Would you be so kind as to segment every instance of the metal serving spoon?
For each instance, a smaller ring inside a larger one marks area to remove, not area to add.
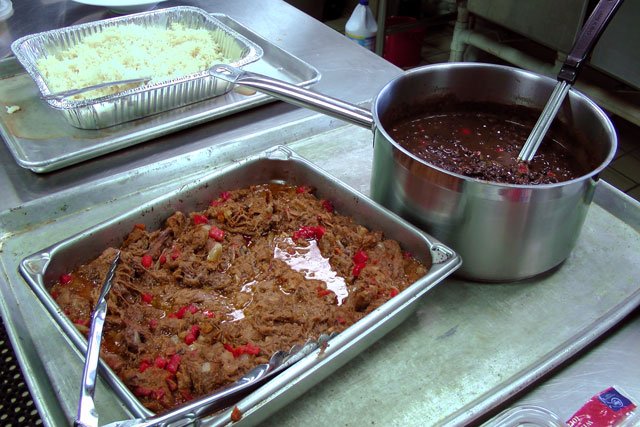
[[[112,86],[129,84],[140,83],[146,84],[148,82],[153,79],[149,77],[138,78],[106,82],[105,82],[80,88],[63,91],[41,96],[41,99],[46,100],[60,100],[82,93],[88,92],[90,91]]]
[[[518,161],[530,162],[535,155],[571,86],[575,81],[580,67],[622,2],[622,0],[600,0],[582,28],[574,45],[562,66],[557,78],[558,81],[537,122],[518,155]]]
[[[117,265],[120,259],[120,251],[118,251],[111,264],[104,282],[101,289],[92,317],[82,378],[82,384],[77,415],[74,426],[81,427],[98,427],[98,416],[95,406],[94,397],[96,382],[97,371],[102,333],[107,311],[107,302],[106,298],[111,288],[112,283]]]

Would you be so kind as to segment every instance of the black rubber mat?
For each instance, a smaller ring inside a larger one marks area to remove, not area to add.
[[[5,329],[4,324],[0,317],[0,355],[1,359],[0,380],[0,426],[6,427],[33,426],[38,426],[43,424],[24,379]]]

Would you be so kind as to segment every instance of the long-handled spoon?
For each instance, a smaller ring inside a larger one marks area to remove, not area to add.
[[[106,298],[110,290],[115,273],[116,268],[120,258],[119,250],[111,264],[104,282],[102,286],[96,306],[92,314],[90,330],[88,339],[86,355],[82,378],[82,384],[77,415],[73,426],[82,427],[98,427],[98,415],[95,407],[94,396],[96,383],[97,371],[102,333],[107,311],[107,303]]]
[[[579,33],[578,37],[567,58],[563,64],[557,78],[558,82],[553,91],[539,118],[518,156],[518,161],[527,162],[531,161],[543,140],[564,99],[570,88],[575,81],[580,67],[622,2],[622,0],[600,0]]]

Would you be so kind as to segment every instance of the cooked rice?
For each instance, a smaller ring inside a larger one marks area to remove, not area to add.
[[[217,63],[230,62],[223,57],[221,46],[216,41],[213,32],[205,29],[186,28],[179,24],[174,24],[167,28],[151,28],[134,25],[123,27],[108,27],[101,32],[87,36],[79,43],[67,49],[59,51],[55,55],[41,58],[37,63],[38,68],[46,80],[51,92],[57,92],[94,85],[99,83],[143,77],[151,77],[153,83],[183,76],[203,70]],[[134,86],[125,87],[121,85],[108,87],[78,95],[75,98],[94,98],[111,94]]]

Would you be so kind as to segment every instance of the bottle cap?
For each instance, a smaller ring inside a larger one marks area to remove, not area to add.
[[[359,0],[359,4],[367,6],[369,5],[369,0]]]
[[[0,0],[0,21],[5,20],[9,18],[13,15],[13,6],[11,1],[9,0]]]

